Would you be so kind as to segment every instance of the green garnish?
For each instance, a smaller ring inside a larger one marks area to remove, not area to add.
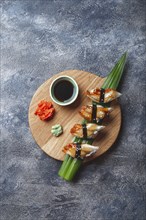
[[[116,90],[118,86],[121,79],[126,61],[127,56],[127,52],[125,52],[118,61],[107,77],[102,86],[103,89],[111,88]],[[63,178],[66,180],[71,181],[79,169],[82,163],[82,160],[77,158],[72,158],[71,156],[67,155],[65,158],[64,162],[63,162],[58,174]],[[81,143],[84,141],[85,143],[85,140],[81,139],[82,138],[75,137],[73,140],[74,143]],[[93,142],[93,140],[87,140],[86,143],[88,144],[92,144]],[[82,123],[87,123],[84,119]],[[105,104],[104,102],[103,105]]]
[[[70,155],[66,154],[65,157],[65,158],[59,171],[58,173],[59,177],[60,175],[63,179],[66,174],[73,160],[73,159]]]
[[[68,181],[72,181],[75,175],[79,169],[82,163],[82,159],[74,158],[73,159],[65,175],[64,174],[64,179]]]
[[[126,61],[127,56],[127,52],[125,52],[121,57],[114,67],[109,74],[104,82],[102,86],[103,89],[105,89],[109,88],[114,89],[116,90],[119,84],[121,77],[123,73],[124,68]]]
[[[55,136],[57,137],[63,133],[63,129],[61,125],[59,124],[55,124],[57,125],[52,126],[51,133]]]

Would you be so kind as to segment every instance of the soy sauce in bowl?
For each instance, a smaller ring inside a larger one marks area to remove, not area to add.
[[[71,98],[74,92],[74,87],[72,83],[70,81],[66,80],[60,80],[62,81],[58,81],[54,87],[54,96],[61,102],[65,102]]]
[[[66,106],[71,104],[76,100],[78,96],[79,90],[78,86],[76,82],[72,77],[65,75],[57,77],[51,84],[50,89],[50,96],[53,101],[57,104],[62,106]]]

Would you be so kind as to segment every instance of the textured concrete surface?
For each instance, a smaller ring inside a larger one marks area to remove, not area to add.
[[[2,10],[2,16],[1,37],[2,41],[1,48],[2,55],[1,68],[2,75],[1,84],[2,123],[1,148],[1,220],[64,220],[85,220],[146,220],[145,202],[146,182],[145,170],[146,162],[145,145],[146,141],[144,132],[146,119],[145,112],[145,93],[146,83],[145,79],[146,67],[146,52],[145,43],[146,39],[145,0],[81,0],[49,0],[1,0]],[[28,107],[32,96],[37,88],[49,77],[61,71],[68,69],[77,69],[89,71],[105,77],[116,61],[126,49],[129,54],[124,76],[120,90],[123,94],[120,100],[122,106],[123,122],[119,138],[110,151],[96,160],[82,168],[74,183],[65,182],[56,175],[61,163],[45,155],[35,143],[28,128]]]

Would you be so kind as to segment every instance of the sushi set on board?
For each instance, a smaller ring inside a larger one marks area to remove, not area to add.
[[[29,124],[32,135],[39,147],[48,155],[53,158],[65,162],[63,162],[58,174],[64,179],[70,181],[72,180],[82,164],[85,162],[91,161],[104,153],[111,147],[117,138],[121,127],[121,109],[117,99],[121,94],[116,89],[122,76],[127,54],[125,53],[116,64],[107,78],[102,78],[92,73],[79,70],[67,70],[57,74],[50,78],[39,87],[33,96],[29,108]]]

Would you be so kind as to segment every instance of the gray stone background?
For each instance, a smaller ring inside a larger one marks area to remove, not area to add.
[[[145,63],[146,55],[146,22],[145,18],[146,6],[146,0],[110,0],[106,1],[100,0],[51,0],[1,0],[2,12],[1,41],[1,70],[2,74],[1,81],[1,106],[2,111],[1,158],[1,220],[72,220],[146,220],[146,212],[145,207],[146,199],[145,194],[146,178],[145,174],[146,168],[145,133],[145,93],[146,83],[145,79],[146,67]],[[61,163],[47,156],[36,144],[31,135],[28,125],[28,107],[35,90],[47,79],[58,72],[69,69],[77,69],[89,71],[103,76],[107,75],[117,60],[127,49],[128,58],[120,90],[123,95],[120,99],[123,119],[121,131],[117,142],[107,153],[91,163],[83,167],[73,183],[66,182],[58,177],[57,173]]]

